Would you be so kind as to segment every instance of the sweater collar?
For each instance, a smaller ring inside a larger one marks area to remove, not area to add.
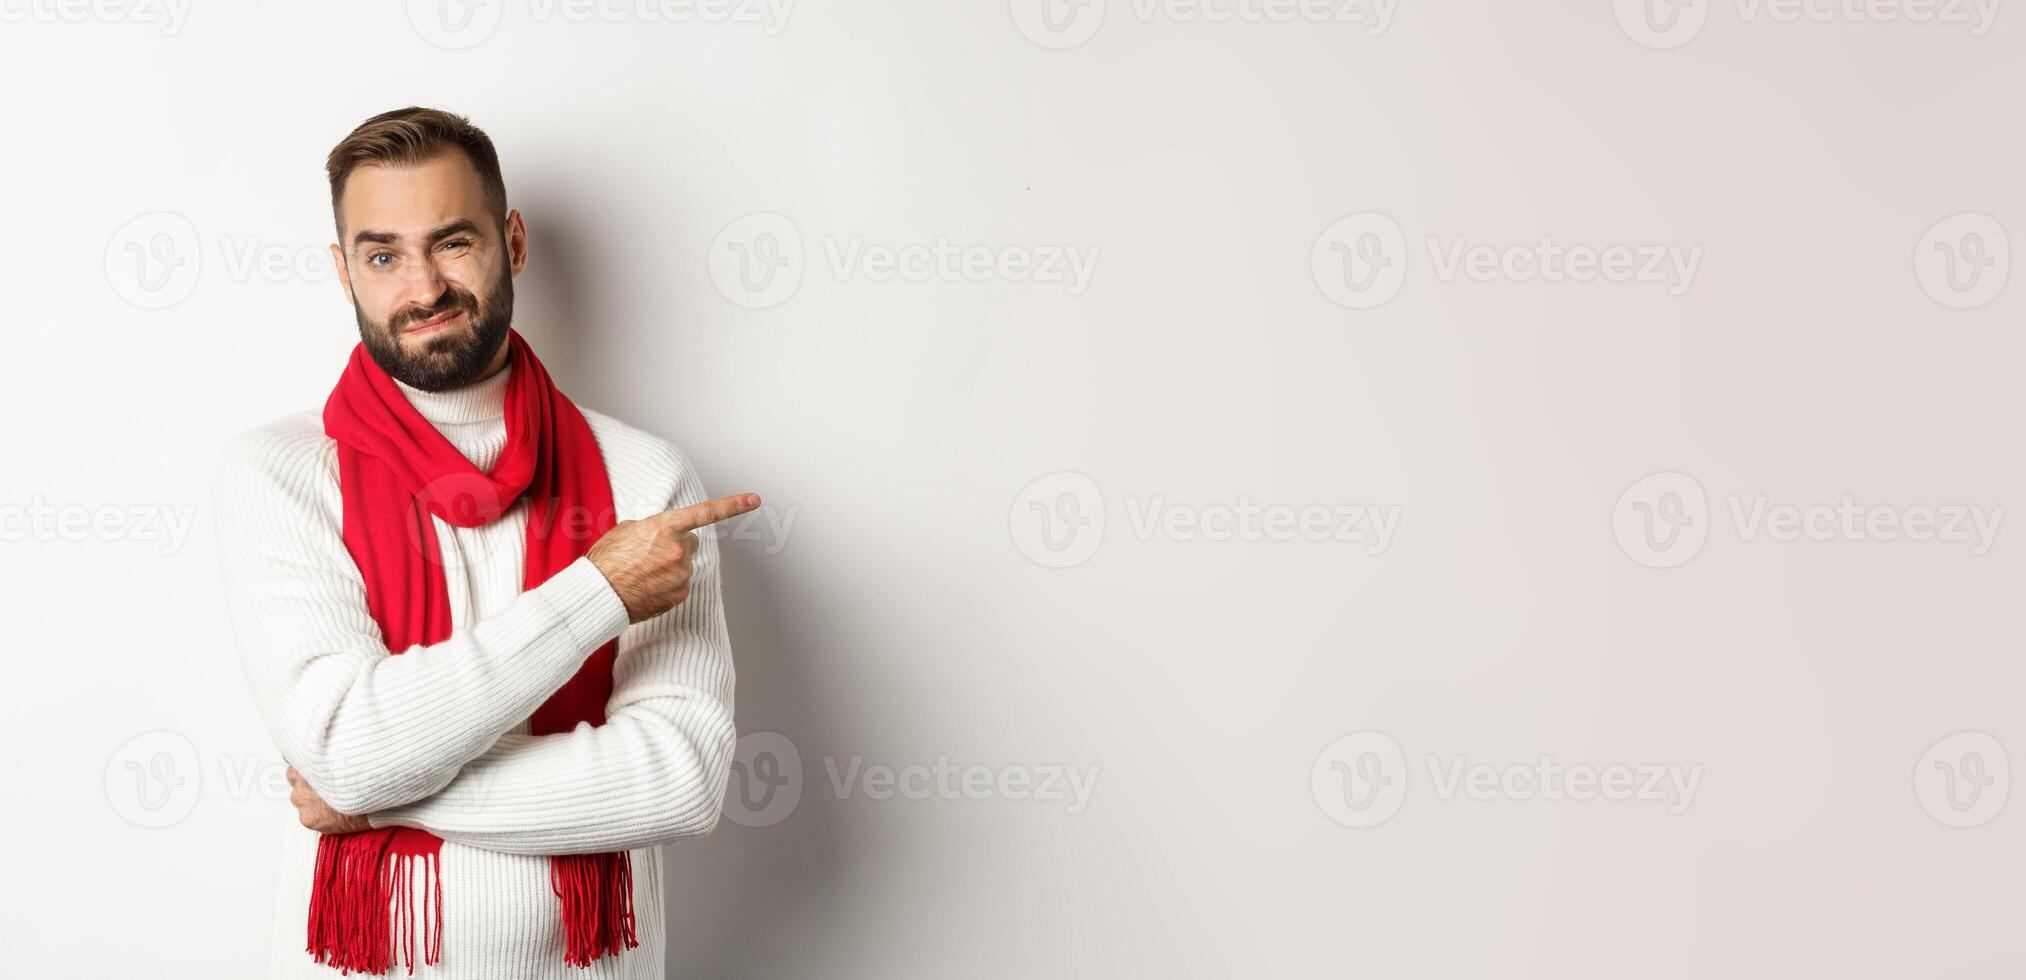
[[[513,367],[510,358],[505,367],[492,377],[463,387],[440,392],[428,392],[394,379],[396,384],[412,406],[426,419],[438,425],[484,422],[503,417],[505,392]]]

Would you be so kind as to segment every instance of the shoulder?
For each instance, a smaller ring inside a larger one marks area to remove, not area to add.
[[[579,409],[589,424],[607,469],[620,519],[637,519],[681,503],[695,502],[684,499],[693,495],[702,500],[700,482],[686,456],[672,441],[580,405]]]
[[[284,416],[239,432],[228,439],[217,461],[216,475],[220,481],[255,478],[288,479],[328,474],[334,478],[336,471],[336,443],[324,433],[320,410],[305,410]]]
[[[213,498],[222,504],[257,499],[285,498],[299,505],[328,504],[339,494],[335,442],[324,434],[320,410],[304,410],[243,430],[230,437],[216,459],[213,477]]]

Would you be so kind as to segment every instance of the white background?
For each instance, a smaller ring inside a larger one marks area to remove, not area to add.
[[[359,120],[410,103],[460,111],[491,133],[532,240],[516,321],[573,398],[676,441],[717,494],[757,489],[787,530],[726,542],[740,731],[750,738],[721,829],[669,852],[671,977],[1390,976],[1998,976],[2026,967],[2026,809],[2012,801],[2005,749],[2026,746],[2018,608],[2026,527],[1978,540],[1881,540],[1862,528],[1787,541],[1732,512],[1852,502],[1901,527],[1925,507],[1999,509],[2020,498],[2021,303],[2004,234],[2026,235],[2026,14],[2002,7],[1991,24],[1873,19],[1903,4],[1788,9],[1699,0],[1665,33],[1631,3],[1405,3],[1361,22],[1215,22],[1119,0],[1051,35],[1028,3],[795,3],[783,23],[651,19],[652,4],[569,8],[522,0],[446,8],[416,5],[191,3],[180,18],[0,0],[0,265],[6,310],[0,377],[0,589],[6,612],[4,973],[17,977],[254,976],[267,953],[279,833],[295,817],[239,673],[219,601],[206,494],[217,451],[239,429],[323,402],[357,333],[324,251],[333,234],[323,156]],[[1545,236],[1564,247],[1652,246],[1700,256],[1688,282],[1531,280],[1442,271],[1446,248],[1532,246]],[[1700,773],[1691,801],[1532,798],[1522,790],[1445,794],[1429,768],[1533,766],[1544,755],[1560,766],[1647,764]],[[942,240],[1014,255],[1062,245],[1098,254],[1088,282],[885,280],[830,253]],[[1150,504],[1203,516],[1245,502],[1264,507],[1399,506],[1389,544],[1138,531]],[[1096,770],[1086,804],[958,792],[911,800],[831,778],[858,765]],[[779,213],[802,243],[799,281],[761,310],[712,279],[752,213]],[[188,517],[184,541],[124,528],[37,530],[33,508]],[[1067,568],[1028,503],[1106,520]],[[1338,243],[1404,276],[1382,296],[1329,281]],[[794,808],[746,806],[756,759],[793,779]],[[1700,548],[1655,552],[1653,512],[1686,517]],[[184,277],[137,287],[145,261]]]

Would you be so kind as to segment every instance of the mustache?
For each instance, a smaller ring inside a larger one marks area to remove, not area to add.
[[[468,293],[460,292],[452,292],[433,309],[408,311],[390,320],[390,330],[397,333],[416,323],[422,322],[458,310],[463,310],[476,316],[477,308],[475,297]]]

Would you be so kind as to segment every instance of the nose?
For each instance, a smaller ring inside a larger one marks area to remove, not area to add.
[[[410,263],[402,272],[400,287],[395,299],[396,320],[407,314],[419,314],[416,319],[426,318],[431,310],[436,310],[449,290],[449,281],[433,262]]]

